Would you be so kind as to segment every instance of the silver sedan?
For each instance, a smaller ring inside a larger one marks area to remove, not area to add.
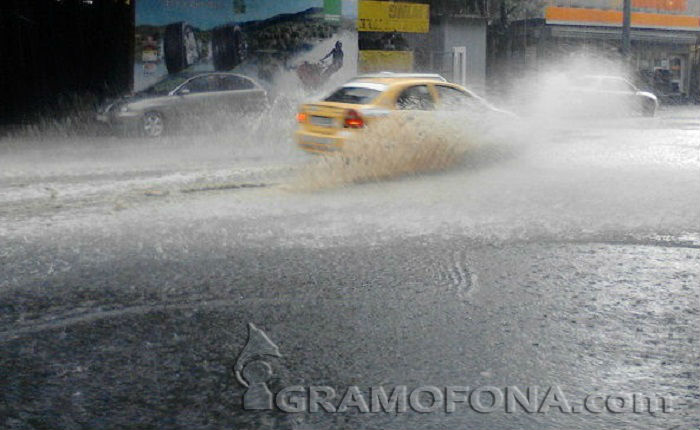
[[[251,78],[239,74],[218,72],[209,73],[182,73],[170,76],[157,84],[131,96],[109,102],[100,109],[97,116],[98,121],[127,130],[134,130],[147,137],[160,137],[175,124],[181,122],[184,118],[194,116],[199,117],[212,115],[218,113],[240,113],[260,111],[267,107],[267,95],[264,89]]]

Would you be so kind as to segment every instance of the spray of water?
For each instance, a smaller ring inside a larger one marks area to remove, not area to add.
[[[373,182],[414,175],[446,170],[467,164],[473,166],[496,156],[501,156],[510,151],[506,146],[506,141],[493,130],[487,120],[492,116],[483,114],[476,118],[472,116],[468,121],[459,121],[455,115],[442,116],[428,113],[411,113],[387,118],[356,133],[345,143],[340,151],[322,155],[302,169],[295,183],[295,188],[303,190],[315,190],[368,182]]]
[[[471,122],[433,112],[406,121],[392,118],[358,133],[340,154],[311,157],[293,145],[294,115],[301,100],[317,100],[320,94],[301,91],[293,69],[276,76],[279,91],[266,112],[204,121],[205,132],[193,131],[154,140],[132,138],[54,137],[46,132],[0,141],[0,175],[4,206],[11,199],[31,201],[16,205],[16,213],[27,217],[34,212],[34,201],[43,201],[52,211],[69,195],[99,194],[101,200],[112,198],[102,189],[122,186],[112,194],[122,196],[134,187],[129,181],[141,178],[138,187],[162,184],[165,176],[180,184],[201,176],[204,190],[211,182],[286,183],[294,170],[302,169],[292,185],[297,191],[344,187],[338,192],[278,194],[277,186],[257,191],[215,194],[200,205],[183,205],[177,216],[194,217],[220,209],[222,216],[260,219],[283,208],[285,215],[318,212],[322,202],[324,216],[347,219],[358,225],[363,221],[418,232],[431,231],[425,215],[433,216],[435,228],[451,223],[479,235],[528,237],[542,233],[575,237],[582,231],[696,231],[698,205],[686,196],[697,194],[698,148],[696,111],[682,111],[686,118],[638,118],[564,118],[539,114],[539,109],[561,101],[556,95],[569,72],[623,74],[626,68],[613,69],[614,62],[603,63],[606,71],[595,66],[599,59],[579,56],[567,63],[541,65],[539,72],[527,73],[500,100],[486,94],[497,106],[521,114],[520,122],[510,117],[494,118],[490,124],[475,116]],[[327,45],[307,57],[310,61],[322,56],[335,40],[326,40]],[[273,178],[270,166],[288,169]],[[425,175],[420,180],[402,181],[395,178]],[[318,223],[308,223],[308,232],[318,233]],[[262,173],[251,179],[245,175],[259,167]],[[385,182],[367,187],[352,186],[364,182]],[[275,205],[257,194],[274,195]],[[251,200],[231,202],[240,196]],[[327,85],[338,85],[343,76]],[[371,211],[381,205],[382,213]]]
[[[634,106],[613,97],[603,97],[599,91],[605,89],[604,85],[597,84],[589,86],[595,77],[622,78],[639,85],[644,89],[645,85],[626,63],[622,61],[617,53],[582,48],[562,57],[548,60],[539,60],[531,69],[519,71],[517,75],[510,76],[508,90],[502,100],[511,110],[527,117],[531,120],[545,125],[560,121],[564,122],[572,120],[600,120],[611,116],[620,117],[632,116],[636,114]]]

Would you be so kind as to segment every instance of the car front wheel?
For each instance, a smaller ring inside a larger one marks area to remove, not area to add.
[[[642,104],[642,112],[643,116],[648,117],[652,117],[655,115],[656,105],[653,101],[647,101]]]
[[[145,137],[154,138],[160,137],[164,134],[165,130],[165,122],[163,117],[160,113],[156,112],[149,112],[144,115],[142,122],[142,132]]]

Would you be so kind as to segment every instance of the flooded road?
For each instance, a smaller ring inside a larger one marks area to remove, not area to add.
[[[662,110],[655,119],[632,118],[587,122],[529,122],[509,140],[468,155],[446,171],[340,186],[328,169],[312,176],[316,187],[299,187],[299,178],[319,160],[296,151],[287,138],[246,140],[234,145],[232,134],[220,133],[197,141],[184,137],[154,142],[106,139],[84,145],[67,138],[49,149],[41,143],[5,144],[0,163],[0,272],[1,423],[4,428],[215,428],[230,427],[299,428],[697,428],[700,424],[700,173],[700,110],[693,107]],[[340,413],[243,410],[245,392],[233,370],[246,342],[251,322],[278,347],[281,357],[265,357],[273,376],[261,378],[274,394],[290,386],[330,386],[340,394],[348,387],[398,386],[541,387],[560,387],[573,407],[594,393],[643,393],[674,398],[674,410],[656,413],[563,411],[477,411],[460,404],[454,412],[363,412],[359,406]],[[275,131],[281,134],[294,125],[282,123]]]

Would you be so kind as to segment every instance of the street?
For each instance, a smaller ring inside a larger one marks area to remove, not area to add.
[[[0,141],[0,378],[2,428],[477,428],[522,429],[699,428],[700,418],[700,109],[694,106],[663,108],[656,117],[553,121],[526,119],[443,170],[361,183],[340,183],[319,157],[304,154],[292,145],[293,115],[285,106],[240,127],[152,140],[103,136],[24,136]],[[246,341],[251,322],[278,347],[282,357],[267,357],[274,376],[265,381],[273,393],[290,386],[372,387],[379,386],[560,387],[572,405],[592,394],[641,393],[673,397],[673,411],[651,413],[494,411],[484,414],[458,406],[455,412],[364,413],[356,407],[344,413],[243,410],[244,390],[233,370]]]

